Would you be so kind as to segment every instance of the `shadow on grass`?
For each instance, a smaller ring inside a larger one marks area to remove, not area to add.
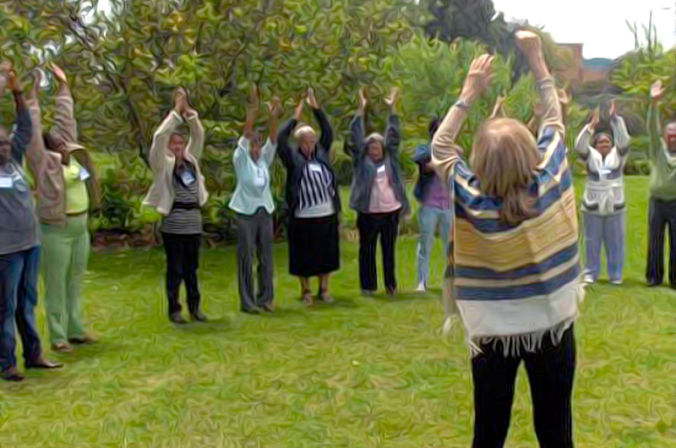
[[[211,319],[206,322],[192,322],[185,324],[171,324],[176,330],[187,333],[196,334],[209,334],[226,332],[232,329],[232,321],[226,316],[214,319]]]

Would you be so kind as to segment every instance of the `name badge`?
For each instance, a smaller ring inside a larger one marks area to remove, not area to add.
[[[599,173],[602,175],[607,175],[611,173],[611,170],[609,169],[603,168],[599,170]]]
[[[377,169],[377,174],[380,175],[385,174],[386,170],[386,169],[385,165],[380,165]]]
[[[5,189],[9,189],[13,188],[14,182],[12,176],[9,176],[3,175],[1,176],[0,177],[0,188]]]
[[[84,168],[82,168],[79,173],[79,177],[80,181],[84,181],[83,182],[87,180],[91,177],[90,173]]]
[[[258,187],[262,187],[265,185],[266,181],[264,170],[259,168],[256,168],[254,181],[254,185]]]
[[[315,163],[311,163],[310,166],[311,171],[321,173],[322,171],[321,165]]]
[[[196,179],[192,172],[188,170],[182,172],[180,176],[182,181],[184,185],[189,186],[193,184],[196,180]]]

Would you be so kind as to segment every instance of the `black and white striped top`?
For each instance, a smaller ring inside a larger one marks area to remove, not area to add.
[[[299,211],[331,203],[335,194],[333,186],[333,174],[320,163],[312,161],[304,166],[300,183],[299,206]]]
[[[196,235],[202,233],[202,220],[200,207],[188,209],[177,207],[172,208],[170,214],[164,218],[161,231],[165,233],[183,235]],[[196,171],[188,162],[178,166],[174,174],[172,184],[174,191],[174,204],[178,203],[187,204],[198,204],[199,200],[198,184]],[[184,181],[181,176],[184,172],[187,176]]]

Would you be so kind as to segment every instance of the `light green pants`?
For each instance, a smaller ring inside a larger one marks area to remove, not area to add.
[[[90,238],[88,230],[88,214],[69,218],[65,227],[45,224],[41,224],[42,238],[42,253],[41,270],[45,284],[47,316],[51,344],[65,343],[69,338],[82,337],[87,333],[82,322],[80,299],[83,279],[87,266],[90,249]]]

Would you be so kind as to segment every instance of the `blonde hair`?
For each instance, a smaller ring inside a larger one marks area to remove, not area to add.
[[[481,126],[475,138],[470,158],[470,162],[479,181],[480,188],[484,194],[501,199],[500,217],[510,225],[516,225],[533,216],[534,198],[529,196],[528,191],[532,181],[534,170],[539,162],[539,157],[535,138],[526,126],[519,121],[509,118],[496,118],[485,121]]]
[[[305,124],[300,124],[295,130],[294,135],[294,139],[299,140],[305,134],[317,135],[313,128],[309,125]]]

